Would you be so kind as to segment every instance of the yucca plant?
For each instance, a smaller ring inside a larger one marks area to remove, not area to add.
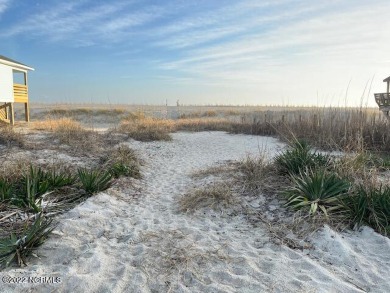
[[[50,232],[55,228],[52,224],[52,219],[48,219],[44,217],[39,213],[36,218],[34,222],[30,227],[26,227],[21,235],[10,234],[9,238],[0,239],[0,268],[8,267],[13,261],[17,261],[18,265],[26,264],[26,258],[33,250],[44,242],[47,238]]]
[[[298,174],[303,171],[317,167],[325,167],[329,165],[330,159],[330,155],[325,155],[318,153],[313,153],[309,144],[304,141],[299,141],[297,140],[286,150],[281,153],[275,158],[275,162],[279,169],[280,173],[285,174]]]
[[[26,207],[30,208],[35,212],[40,212],[41,210],[40,204],[42,199],[41,196],[46,193],[50,189],[50,185],[47,178],[47,175],[41,168],[37,167],[30,166],[29,172],[28,172],[22,177],[13,194],[11,200],[12,204],[21,207]]]
[[[322,169],[313,171],[308,170],[297,175],[293,175],[292,178],[293,185],[290,189],[286,191],[287,200],[286,205],[295,209],[309,208],[309,215],[314,215],[319,210],[323,212],[327,217],[329,212],[341,209],[340,208],[339,199],[349,191],[350,183],[345,180],[340,178],[334,174],[331,174]]]
[[[135,164],[126,164],[122,162],[117,162],[113,164],[110,169],[110,172],[113,177],[118,178],[121,176],[131,177],[138,178],[140,175],[139,169],[137,165]]]
[[[69,172],[63,171],[58,171],[55,169],[52,170],[46,173],[47,180],[51,189],[58,188],[66,186],[69,186],[75,183],[76,179],[74,175]]]
[[[377,188],[362,186],[361,184],[354,192],[343,198],[341,200],[342,205],[354,229],[366,224],[370,226],[377,231],[385,235],[390,235],[390,186]]]
[[[112,177],[111,173],[107,171],[93,170],[83,169],[79,169],[78,172],[78,176],[83,188],[87,194],[91,194],[108,189],[112,184]]]
[[[24,184],[25,194],[29,194],[29,192],[32,196],[37,197],[45,193],[49,190],[50,186],[47,173],[43,171],[40,167],[35,167],[31,165],[28,173],[23,176],[22,181]]]
[[[0,178],[0,201],[2,201],[10,199],[12,196],[13,188],[13,184],[7,180],[3,178]]]

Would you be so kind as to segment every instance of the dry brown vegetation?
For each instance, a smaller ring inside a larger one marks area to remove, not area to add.
[[[84,128],[80,122],[70,118],[61,118],[57,119],[48,119],[40,121],[32,122],[30,128],[37,130],[49,132],[54,140],[58,140],[58,145],[66,145],[70,146],[73,153],[79,153],[86,154],[92,152],[96,154],[102,152],[106,147],[114,145],[120,142],[123,138],[112,132],[100,133]]]
[[[222,208],[232,207],[230,206],[237,204],[238,200],[233,191],[231,186],[228,185],[228,183],[215,183],[204,187],[200,189],[195,189],[179,198],[179,202],[180,210],[184,212],[190,212],[198,209],[205,208],[211,208],[215,210],[219,210]]]
[[[172,139],[169,133],[174,130],[174,125],[173,121],[169,120],[165,120],[150,118],[137,118],[135,119],[128,119],[121,123],[118,129],[121,132],[126,134],[130,138],[141,141],[146,141],[165,140],[167,141]]]
[[[11,127],[7,125],[0,125],[0,145],[3,145],[9,147],[14,146],[23,147],[25,143],[25,141],[22,135]]]
[[[277,109],[264,110],[255,112],[241,111],[239,107],[236,111],[232,109],[218,112],[209,110],[204,112],[186,113],[180,115],[179,119],[160,119],[148,117],[141,113],[129,114],[127,118],[123,120],[119,127],[120,130],[135,139],[147,141],[154,140],[169,140],[169,133],[177,131],[226,131],[232,133],[237,133],[272,136],[276,136],[284,140],[299,139],[305,139],[316,147],[328,150],[361,151],[366,150],[384,152],[390,152],[390,137],[389,124],[379,111],[368,108],[309,108],[297,109],[293,108],[281,110]]]
[[[247,133],[259,135],[277,135],[290,138],[293,136],[299,139],[305,139],[313,145],[320,148],[333,150],[338,149],[349,151],[361,151],[365,149],[377,151],[390,151],[390,138],[389,125],[385,118],[378,111],[374,111],[364,108],[317,108],[309,110],[302,110],[294,112],[289,111],[276,113],[266,112],[255,117],[250,121],[243,120],[242,123],[236,123],[233,128],[232,132],[239,133]]]

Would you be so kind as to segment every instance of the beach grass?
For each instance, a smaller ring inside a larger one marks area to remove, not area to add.
[[[223,131],[233,134],[245,134],[275,136],[290,145],[273,160],[267,160],[265,156],[251,157],[226,167],[219,166],[204,172],[199,171],[197,176],[207,176],[211,174],[226,173],[227,181],[217,181],[204,187],[191,190],[178,199],[179,211],[188,212],[209,208],[217,211],[237,207],[243,195],[266,194],[270,202],[274,197],[282,201],[286,199],[283,194],[288,193],[287,205],[299,210],[297,223],[309,222],[318,224],[336,222],[343,216],[343,223],[354,228],[367,224],[383,235],[389,234],[388,179],[384,173],[390,169],[390,138],[389,123],[378,112],[368,108],[358,108],[238,107],[223,107],[187,108],[178,107],[174,109],[179,114],[172,118],[166,113],[155,118],[153,113],[140,110],[134,111],[119,107],[110,109],[66,108],[51,109],[40,116],[45,118],[30,122],[27,129],[0,126],[0,145],[10,157],[17,150],[43,152],[49,149],[66,153],[88,161],[89,166],[81,167],[74,163],[59,169],[30,164],[30,159],[16,158],[4,161],[0,170],[0,195],[3,219],[13,214],[15,208],[24,213],[41,214],[51,217],[73,207],[95,193],[107,189],[121,177],[141,178],[140,162],[132,149],[122,143],[132,139],[144,142],[172,140],[172,133],[180,131]],[[85,127],[86,116],[107,119],[114,117],[118,124],[105,132],[97,132]],[[10,236],[22,232],[21,226],[33,229],[34,222],[28,219],[20,226],[0,223],[1,232]],[[326,183],[330,177],[332,182],[349,182],[351,188],[340,188],[341,192],[331,196]],[[30,132],[42,134],[46,138],[41,145],[31,143]],[[318,150],[343,151],[343,156],[325,155]],[[315,186],[320,186],[320,196],[316,193],[311,194]],[[338,209],[336,214],[332,209],[335,204]],[[42,205],[43,197],[48,204]]]

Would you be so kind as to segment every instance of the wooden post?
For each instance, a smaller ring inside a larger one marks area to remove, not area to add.
[[[29,103],[28,86],[28,81],[27,72],[24,72],[24,82],[27,88],[27,103],[25,103],[25,121],[28,122],[29,122],[30,118],[29,115]]]
[[[15,120],[14,117],[14,108],[13,103],[10,103],[10,124],[13,125],[14,125]]]
[[[30,121],[29,112],[29,103],[27,103],[29,102],[25,103],[25,121],[28,122]]]

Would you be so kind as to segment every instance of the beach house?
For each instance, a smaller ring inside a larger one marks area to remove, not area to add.
[[[34,70],[33,68],[4,56],[0,55],[0,120],[13,124],[15,123],[14,112],[14,103],[23,103],[25,112],[25,120],[29,122],[29,107],[28,84],[28,80],[27,75],[28,71]]]

